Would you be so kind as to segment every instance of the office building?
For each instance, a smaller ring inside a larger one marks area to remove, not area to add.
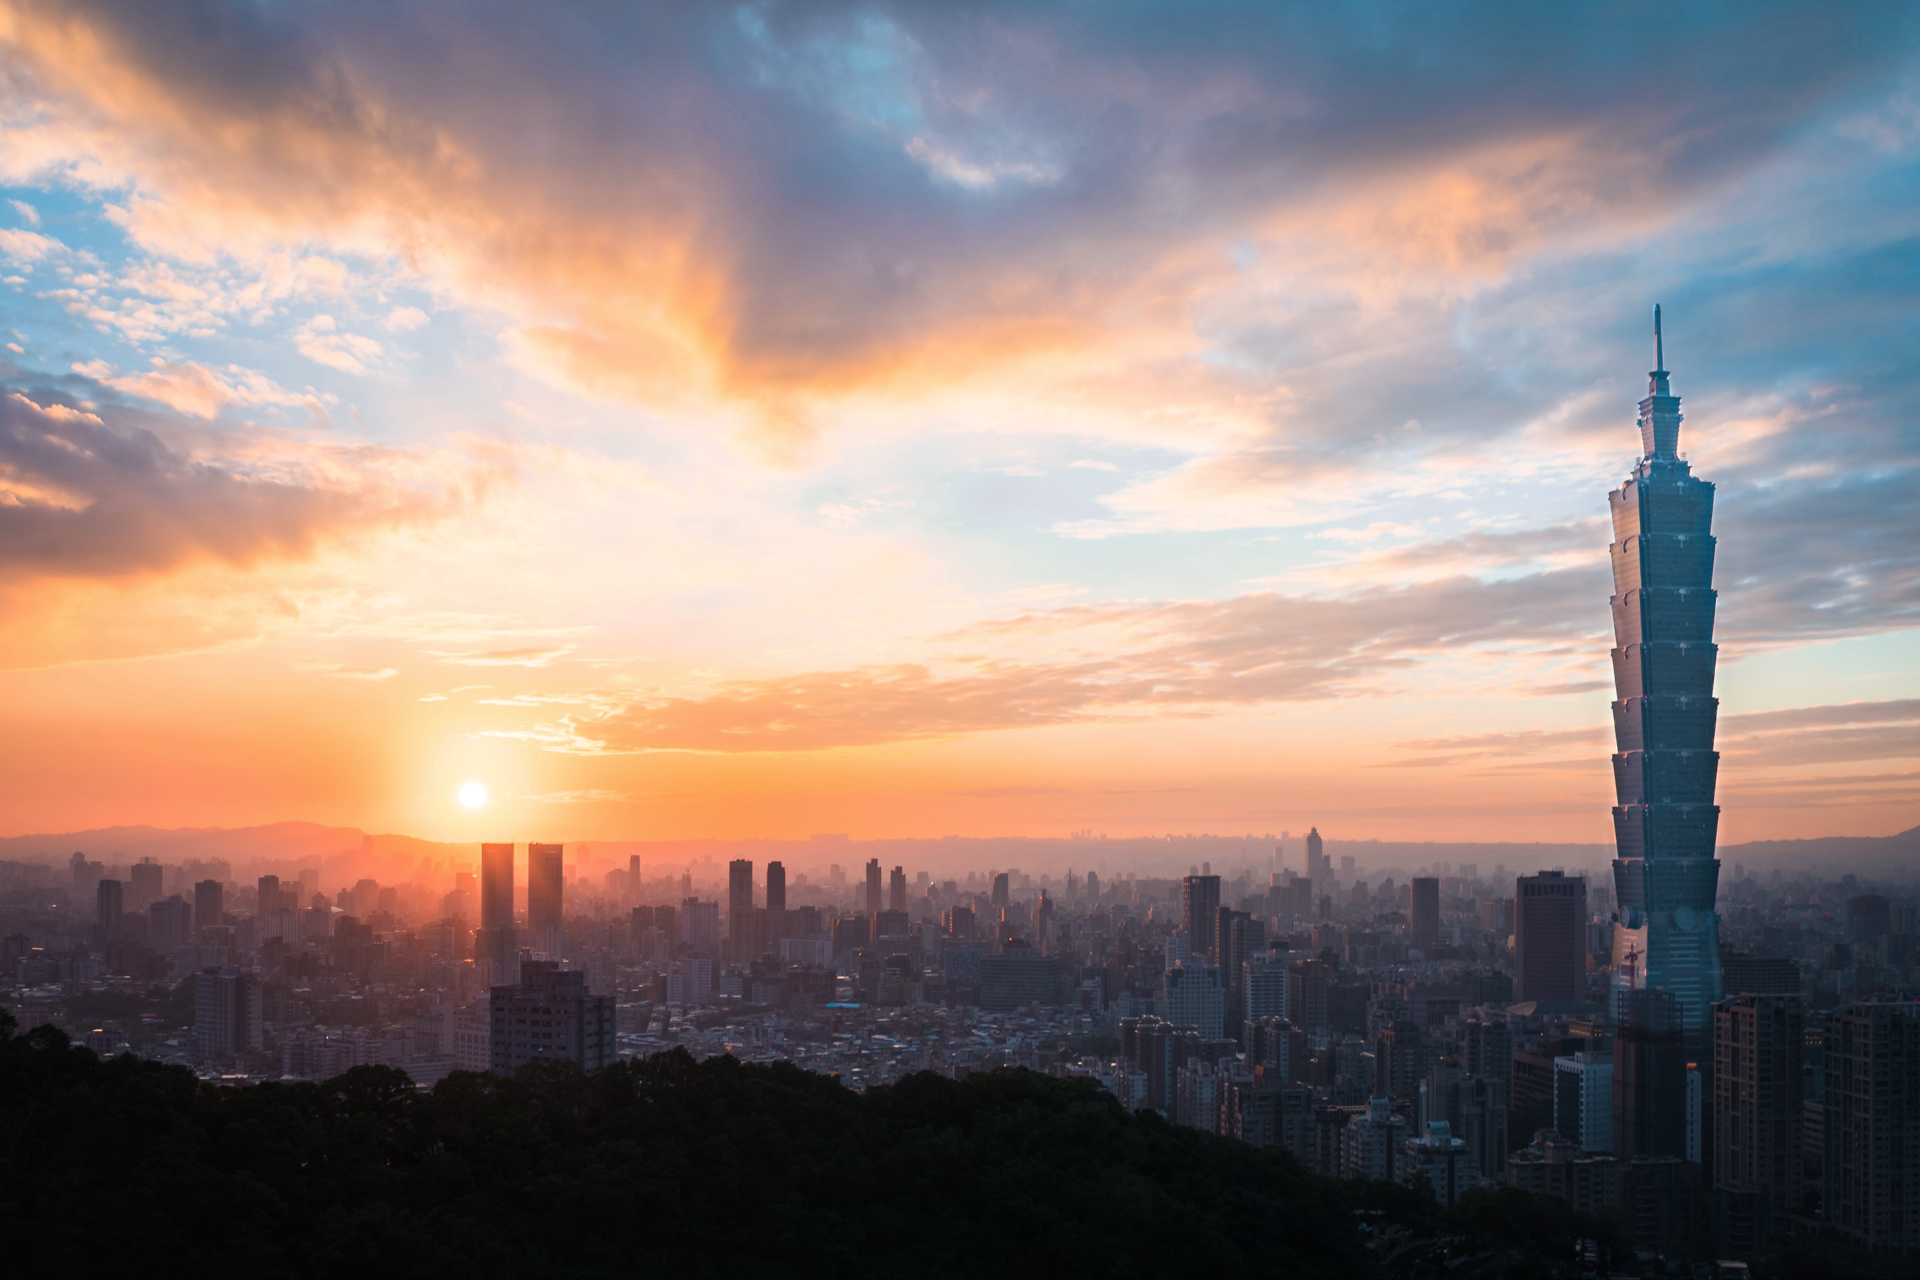
[[[979,1008],[991,1012],[1008,1012],[1034,1005],[1058,1007],[1066,1003],[1073,975],[1072,967],[1058,958],[1044,956],[1023,941],[1016,940],[1007,944],[999,954],[982,956],[978,962]],[[950,958],[947,970],[948,980],[963,983],[971,963],[957,964]]]
[[[1613,1139],[1610,1150],[1623,1161],[1643,1156],[1686,1157],[1687,1060],[1678,1005],[1671,992],[1655,987],[1627,992],[1616,1025],[1612,1111]]]
[[[121,929],[121,918],[124,913],[124,887],[121,881],[101,878],[96,887],[96,926],[102,944],[119,936]]]
[[[543,950],[553,953],[558,951],[557,939],[563,927],[563,904],[564,882],[563,845],[558,844],[529,844],[528,849],[528,892],[527,929]]]
[[[520,983],[492,988],[489,999],[491,1070],[504,1075],[529,1062],[569,1060],[579,1064],[583,1070],[594,1071],[615,1060],[614,998],[587,992],[585,973],[562,970],[555,961],[528,961],[523,965]]]
[[[1439,882],[1437,878],[1417,877],[1410,881],[1410,946],[1424,950],[1437,946],[1439,939]]]
[[[201,1061],[230,1058],[262,1049],[264,1043],[263,992],[259,974],[230,966],[206,969],[195,976],[195,1005],[194,1044]]]
[[[992,878],[991,905],[997,912],[1003,912],[1011,905],[1010,890],[1010,877],[1008,873],[997,873]],[[874,873],[877,877],[877,861]]]
[[[881,865],[877,857],[869,860],[866,866],[866,901],[865,912],[869,918],[883,909]]]
[[[730,861],[728,869],[728,913],[727,924],[730,958],[737,963],[745,963],[758,955],[753,918],[753,864],[750,860],[737,859]]]
[[[1718,875],[1715,730],[1718,702],[1713,693],[1717,648],[1712,639],[1717,594],[1711,585],[1716,541],[1711,532],[1714,485],[1693,476],[1677,450],[1681,416],[1662,357],[1656,308],[1656,366],[1639,410],[1643,455],[1627,482],[1609,494],[1615,536],[1610,548],[1615,592],[1611,599],[1616,643],[1612,653],[1618,699],[1613,704],[1617,752],[1613,757],[1616,786],[1614,879],[1619,912],[1613,940],[1613,966],[1633,984],[1673,991],[1689,1048],[1699,1054],[1711,1036],[1711,1005],[1721,997],[1719,923],[1715,908]]]
[[[1824,1119],[1823,1204],[1827,1226],[1862,1247],[1881,1249],[1920,1249],[1920,1003],[1858,1003],[1833,1009],[1824,1020],[1822,1083]]]
[[[1191,955],[1217,958],[1217,933],[1220,902],[1220,878],[1214,875],[1187,875],[1182,881],[1183,930],[1186,950]]]
[[[1587,913],[1586,882],[1583,877],[1568,877],[1558,870],[1517,878],[1515,898],[1514,951],[1516,999],[1521,1002],[1575,1003],[1586,999]]]
[[[905,913],[907,909],[907,888],[903,868],[898,865],[891,870],[889,877],[888,910]]]
[[[1248,955],[1241,966],[1241,979],[1243,1022],[1250,1025],[1269,1018],[1288,1019],[1286,965],[1266,951],[1255,951]],[[1250,1051],[1253,1046],[1249,1041],[1246,1045]]]
[[[1743,995],[1726,998],[1714,1006],[1713,1139],[1712,1173],[1723,1247],[1734,1253],[1756,1253],[1789,1225],[1788,1215],[1800,1208],[1802,1176],[1802,1075],[1803,1019],[1797,996]]]
[[[220,880],[208,879],[197,882],[194,887],[193,918],[195,927],[199,929],[220,926],[225,922],[224,905],[224,885]]]
[[[1330,1005],[1334,972],[1326,962],[1318,960],[1291,961],[1288,967],[1287,1006],[1289,1020],[1296,1026],[1309,1033],[1326,1030],[1330,1024]]]

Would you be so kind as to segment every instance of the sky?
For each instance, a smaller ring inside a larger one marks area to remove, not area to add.
[[[1608,492],[1634,465],[1658,302],[1689,461],[1716,491],[1722,841],[1900,832],[1920,821],[1920,14],[1901,4],[988,4],[49,3],[0,1],[0,832],[321,821],[451,840],[1320,831],[1345,839],[1610,841]]]

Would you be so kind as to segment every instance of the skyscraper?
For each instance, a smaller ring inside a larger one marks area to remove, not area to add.
[[[757,951],[754,946],[752,913],[753,883],[753,865],[750,860],[736,859],[729,862],[728,901],[728,937],[733,960],[742,962],[753,958]]]
[[[212,878],[195,883],[193,919],[196,928],[203,929],[224,924],[224,883]]]
[[[1323,851],[1323,842],[1316,827],[1310,829],[1305,841],[1305,863],[1304,878],[1322,884],[1330,877],[1330,863]]]
[[[1182,879],[1183,921],[1187,949],[1190,954],[1217,959],[1217,934],[1220,893],[1220,877],[1213,875],[1188,875]]]
[[[877,857],[868,861],[866,868],[866,911],[869,918],[883,909],[882,894],[881,867]]]
[[[510,843],[493,843],[481,845],[481,927],[475,938],[475,961],[490,964],[494,967],[493,980],[499,983],[513,983],[518,979],[518,944],[514,908],[514,845]]]
[[[1549,871],[1516,879],[1514,934],[1516,1000],[1523,1002],[1584,1000],[1587,915],[1585,878],[1565,876],[1561,871]]]
[[[1643,455],[1627,482],[1609,494],[1615,536],[1610,548],[1615,590],[1611,603],[1616,642],[1612,655],[1618,698],[1612,703],[1618,751],[1613,757],[1618,805],[1613,809],[1617,854],[1614,869],[1619,914],[1612,955],[1623,982],[1673,991],[1690,1048],[1704,1050],[1710,1031],[1710,1005],[1721,997],[1716,893],[1719,864],[1715,856],[1719,808],[1714,802],[1718,755],[1713,748],[1718,702],[1712,694],[1717,648],[1712,639],[1717,594],[1711,586],[1716,539],[1711,534],[1714,485],[1694,477],[1678,452],[1680,398],[1670,393],[1656,306],[1656,365],[1639,416]]]
[[[551,950],[547,940],[562,928],[564,880],[563,846],[559,844],[529,844],[528,849],[528,900],[527,927],[543,948]]]
[[[777,952],[779,942],[789,936],[786,921],[786,902],[784,864],[779,861],[770,861],[766,866],[765,905],[765,937],[768,947]]]
[[[903,867],[897,866],[891,870],[889,878],[888,910],[902,912],[906,911],[906,882]]]
[[[1420,877],[1410,880],[1410,942],[1413,947],[1425,949],[1437,946],[1439,934],[1439,882],[1437,878]]]
[[[514,847],[512,843],[500,844],[482,844],[481,927],[490,930],[511,928],[514,923]]]

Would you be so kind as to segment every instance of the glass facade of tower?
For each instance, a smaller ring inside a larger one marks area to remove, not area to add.
[[[1650,374],[1649,396],[1639,404],[1643,455],[1628,481],[1610,494],[1614,539],[1610,549],[1615,591],[1611,599],[1616,645],[1611,652],[1618,696],[1613,706],[1617,753],[1612,757],[1618,803],[1613,810],[1617,852],[1614,871],[1619,910],[1612,955],[1621,988],[1662,987],[1674,994],[1689,1045],[1702,1044],[1710,1027],[1711,1004],[1721,996],[1718,932],[1715,786],[1719,757],[1714,744],[1718,700],[1712,695],[1717,648],[1712,639],[1717,594],[1711,586],[1715,544],[1711,531],[1714,485],[1693,476],[1677,450],[1681,415],[1663,367]]]

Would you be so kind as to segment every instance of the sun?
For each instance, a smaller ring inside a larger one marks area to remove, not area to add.
[[[461,787],[458,793],[458,801],[467,809],[477,809],[485,805],[489,798],[489,792],[485,786],[476,781],[467,783]]]

